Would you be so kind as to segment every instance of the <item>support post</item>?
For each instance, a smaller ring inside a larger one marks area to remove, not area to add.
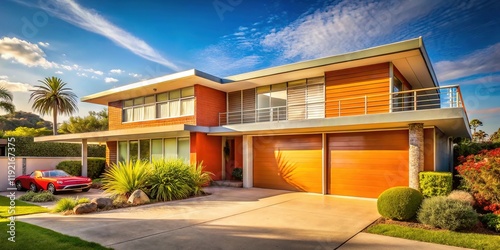
[[[253,187],[253,140],[252,136],[247,135],[243,135],[242,143],[243,149],[243,187],[245,188],[249,188]]]
[[[414,123],[409,125],[409,187],[419,190],[419,172],[424,170],[424,132],[422,123]]]
[[[82,160],[82,171],[81,175],[85,177],[87,177],[87,139],[82,139],[81,162]]]

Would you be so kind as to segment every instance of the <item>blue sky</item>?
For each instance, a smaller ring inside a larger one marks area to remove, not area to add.
[[[146,79],[193,68],[221,77],[294,62],[338,54],[422,36],[441,85],[461,84],[469,119],[478,118],[484,122],[483,130],[490,134],[500,126],[500,23],[498,16],[500,12],[500,1],[455,1],[451,0],[391,1],[300,1],[292,0],[262,1],[254,0],[140,1],[11,0],[0,3],[0,83],[14,93],[14,102],[18,110],[31,111],[31,106],[28,102],[30,89],[46,76],[61,77],[79,97]],[[91,110],[101,110],[102,106],[79,102],[79,115],[85,115]]]

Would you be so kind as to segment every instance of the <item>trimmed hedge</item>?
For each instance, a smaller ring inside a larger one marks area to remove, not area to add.
[[[425,199],[422,204],[417,216],[419,221],[425,224],[444,229],[456,231],[456,230],[469,229],[478,223],[478,215],[471,205],[467,202],[462,201],[442,196],[438,196]]]
[[[423,198],[422,194],[417,190],[407,187],[394,187],[388,189],[381,194],[378,198],[377,203],[377,208],[380,215],[384,217],[389,219],[400,220],[409,220],[415,216],[422,202]]]
[[[449,194],[452,190],[452,182],[453,178],[452,173],[448,172],[437,172],[425,171],[419,173],[419,184],[422,195],[427,198],[437,196],[445,196]]]
[[[92,179],[95,179],[100,178],[105,169],[105,165],[106,163],[105,158],[88,158],[87,161],[87,176]],[[78,176],[80,176],[82,167],[81,161],[61,161],[56,167],[56,169],[59,169],[64,171],[71,175]]]
[[[15,141],[16,157],[28,156],[49,157],[81,157],[81,144],[67,143],[39,142],[34,142],[34,137],[14,137]],[[88,157],[105,157],[105,145],[98,145],[88,144]]]

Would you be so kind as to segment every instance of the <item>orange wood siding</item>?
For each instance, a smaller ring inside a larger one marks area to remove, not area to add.
[[[339,117],[339,100],[341,100],[340,107],[340,116],[360,115],[365,114],[365,110],[364,105],[365,101],[364,96],[369,95],[388,94],[387,95],[367,98],[367,114],[384,113],[389,112],[389,95],[390,91],[389,70],[389,63],[378,64],[334,71],[325,72],[326,106],[325,113],[327,117]],[[342,100],[348,98],[356,98],[351,100]]]
[[[321,135],[296,135],[292,136],[280,136],[258,137],[253,137],[253,162],[254,166],[253,173],[254,178],[253,182],[255,187],[267,188],[298,191],[303,191],[321,193],[322,189],[322,183],[321,179],[322,173],[321,169],[322,165],[322,140]]]
[[[434,128],[428,128],[424,129],[424,170],[427,171],[434,171],[434,164],[435,166],[434,159],[434,148],[435,144],[434,139],[434,132],[435,134]]]
[[[112,166],[110,165],[112,164],[116,164],[117,160],[117,141],[107,141],[106,144],[106,167]]]
[[[200,85],[195,85],[195,90],[196,104],[195,108],[196,120],[196,125],[203,126],[219,126],[219,113],[226,112],[226,93],[221,91],[210,88]]]
[[[222,138],[218,136],[209,136],[205,133],[199,133],[192,132],[190,135],[190,159],[191,163],[198,163],[203,162],[204,170],[213,173],[212,180],[221,180],[222,176]]]
[[[328,178],[328,190],[330,194],[376,198],[381,193],[388,188],[396,186],[408,186],[408,130],[403,130],[399,131],[383,131],[350,133],[332,134],[328,135],[328,148],[329,152],[328,161],[329,165]]]

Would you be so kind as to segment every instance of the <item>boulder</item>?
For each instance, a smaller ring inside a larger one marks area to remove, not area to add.
[[[128,200],[128,203],[133,203],[131,204],[138,205],[147,203],[151,202],[149,198],[142,190],[138,189],[139,190],[135,190],[131,195]]]
[[[76,206],[75,206],[73,210],[74,214],[80,214],[89,213],[93,212],[97,210],[97,204],[93,203],[83,203]]]
[[[91,200],[91,203],[95,203],[96,204],[98,209],[110,208],[113,207],[113,200],[109,198],[101,197],[99,198],[95,198]]]

